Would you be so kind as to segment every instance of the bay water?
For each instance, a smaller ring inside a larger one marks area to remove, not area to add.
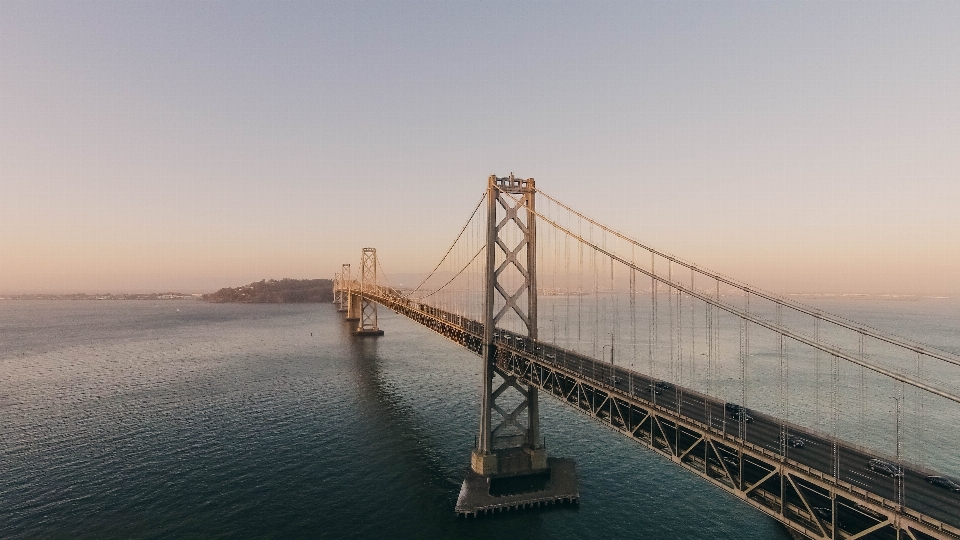
[[[541,401],[542,429],[550,454],[576,459],[580,481],[581,505],[467,520],[455,518],[453,509],[478,427],[480,358],[417,324],[381,309],[382,338],[355,339],[333,304],[268,305],[210,304],[194,301],[37,301],[0,301],[0,538],[515,538],[788,539],[779,524],[658,455],[547,396]],[[947,312],[958,320],[944,322],[940,304],[911,304],[906,315],[917,328],[938,320],[932,339],[944,336],[944,327],[957,329],[960,312],[953,301]],[[880,326],[904,311],[897,304],[854,306]]]

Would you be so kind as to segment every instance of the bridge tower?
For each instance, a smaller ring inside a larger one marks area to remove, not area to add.
[[[570,460],[548,458],[539,433],[539,399],[537,386],[523,383],[497,366],[497,324],[507,318],[515,329],[534,343],[538,340],[536,255],[535,182],[533,178],[521,179],[512,175],[501,178],[492,175],[488,178],[487,199],[487,228],[482,351],[482,386],[479,436],[471,457],[471,469],[464,482],[457,506],[457,513],[465,516],[474,515],[505,504],[496,500],[495,485],[504,478],[530,477],[530,484],[537,484],[536,477],[550,479],[545,485],[526,494],[513,495],[512,507],[539,504],[532,501],[576,501],[578,497],[574,463]]]
[[[378,292],[377,277],[377,257],[375,248],[363,248],[361,259],[360,282],[359,294],[357,295],[358,310],[357,314],[359,318],[358,325],[355,334],[359,336],[381,336],[385,333],[377,327],[377,303],[364,297],[364,293],[370,294]]]
[[[541,469],[546,468],[546,455],[539,438],[538,390],[532,386],[523,387],[515,378],[500,371],[495,364],[496,348],[494,342],[496,325],[506,316],[519,320],[529,338],[537,340],[536,238],[535,203],[535,179],[518,179],[512,175],[504,178],[489,176],[487,192],[487,248],[484,309],[483,365],[479,443],[471,459],[472,469],[479,474],[485,475],[499,472],[497,449],[520,448],[530,456],[530,468]],[[497,404],[498,397],[513,394],[521,396],[520,402],[509,413]],[[509,239],[520,236],[516,245],[508,245]],[[527,418],[525,425],[518,418],[525,410]],[[518,201],[505,198],[502,193],[514,195]],[[509,273],[519,277],[519,288],[516,279],[508,279]],[[501,381],[497,388],[492,387],[495,377]],[[502,254],[502,262],[497,266],[498,254]],[[512,236],[510,229],[520,233]],[[494,426],[494,414],[499,418]]]
[[[343,264],[341,273],[339,274],[340,278],[339,297],[338,296],[339,304],[338,312],[347,312],[349,303],[349,289],[351,277],[351,264]]]
[[[338,304],[338,312],[339,310],[339,304],[341,304],[340,294],[341,294],[341,273],[335,273],[333,283],[333,296],[332,303]]]
[[[360,320],[360,297],[355,286],[356,284],[351,275],[351,264],[344,264],[342,273],[345,289],[343,293],[344,304],[341,310],[346,312],[345,320],[349,322],[356,322]]]

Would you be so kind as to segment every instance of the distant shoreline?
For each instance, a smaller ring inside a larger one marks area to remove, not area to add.
[[[203,294],[197,293],[192,294],[180,293],[105,294],[70,293],[72,294],[24,294],[0,296],[0,300],[201,300]]]
[[[314,303],[329,302],[333,300],[332,279],[293,279],[285,278],[280,280],[264,280],[233,288],[223,288],[216,292],[207,294],[201,293],[162,292],[158,293],[106,293],[96,294],[80,293],[58,294],[26,294],[0,295],[0,300],[144,300],[149,301],[172,300],[192,300],[213,303]]]

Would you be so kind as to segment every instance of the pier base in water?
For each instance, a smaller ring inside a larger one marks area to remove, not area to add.
[[[383,336],[385,331],[377,329],[376,330],[372,329],[364,329],[362,330],[358,330],[354,331],[353,335],[361,337],[366,337]]]
[[[470,467],[463,482],[455,510],[458,517],[474,517],[499,512],[564,504],[578,504],[579,496],[575,462],[570,459],[540,457],[542,450],[530,451],[516,448],[497,451],[496,458],[492,460],[497,470],[484,475]],[[541,468],[533,468],[529,465],[517,466],[524,461],[528,464],[541,464]]]

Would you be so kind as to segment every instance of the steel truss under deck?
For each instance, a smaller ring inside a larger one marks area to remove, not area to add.
[[[506,348],[500,350],[496,364],[506,372],[515,374],[519,380],[538,387],[576,409],[655,451],[778,520],[790,529],[810,538],[821,538],[854,540],[884,529],[895,539],[898,522],[901,530],[900,538],[960,538],[960,531],[906,509],[902,515],[897,512],[896,502],[883,499],[845,482],[837,482],[832,476],[781,457],[777,454],[689,418],[679,415],[675,411],[621,391],[604,382],[610,367],[601,364],[594,366],[590,376]]]
[[[649,384],[628,385],[628,392],[616,387],[622,383],[609,365],[569,352],[580,360],[578,369],[560,365],[557,361],[534,353],[539,342],[528,343],[530,350],[516,348],[499,339],[496,345],[495,369],[516,383],[538,388],[588,416],[651,449],[780,522],[789,529],[809,538],[857,540],[861,538],[936,539],[960,539],[960,529],[907,508],[899,510],[897,503],[835,478],[830,474],[801,464],[725,431],[680,414],[676,410],[656,404],[655,392],[648,392],[649,396],[636,396],[637,388],[647,389]],[[376,302],[419,323],[477,354],[482,354],[483,327],[481,323],[391,294],[385,288],[363,293],[364,299]],[[637,373],[638,382],[650,380]]]

